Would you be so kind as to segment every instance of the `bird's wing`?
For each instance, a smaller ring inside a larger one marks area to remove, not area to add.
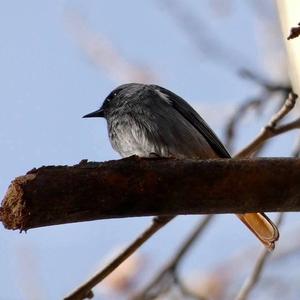
[[[165,97],[166,102],[179,112],[190,124],[196,128],[199,133],[203,136],[212,148],[220,158],[229,158],[231,157],[229,153],[213,131],[208,125],[194,109],[183,99],[174,93],[162,87],[155,85],[150,85],[157,93],[158,91],[158,96]]]
[[[170,91],[166,89],[152,84],[152,88],[159,94],[157,97],[161,97],[179,113],[202,135],[210,146],[220,158],[230,158],[230,155],[226,149],[214,133],[203,119],[199,115],[188,103],[178,96]],[[244,214],[239,214],[237,215],[240,219],[256,236],[265,246],[269,251],[274,250],[275,243],[279,237],[279,233],[277,228],[275,224],[263,213],[248,213]]]

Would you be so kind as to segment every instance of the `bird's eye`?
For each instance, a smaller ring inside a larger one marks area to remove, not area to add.
[[[113,91],[107,96],[106,101],[106,103],[109,103],[112,99],[116,97],[120,91],[120,89],[118,89]]]
[[[107,99],[109,101],[113,99],[117,94],[115,91],[114,93],[110,94]]]

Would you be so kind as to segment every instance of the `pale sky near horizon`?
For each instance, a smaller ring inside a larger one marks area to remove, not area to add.
[[[198,109],[203,109],[202,114],[221,137],[225,119],[236,104],[256,94],[259,89],[256,85],[240,78],[236,72],[239,68],[248,67],[263,74],[269,73],[262,67],[262,53],[258,49],[260,41],[256,34],[259,24],[252,11],[245,3],[234,3],[229,16],[218,15],[209,5],[200,6],[198,0],[190,0],[185,2],[195,15],[200,14],[218,40],[228,49],[232,48],[245,60],[236,59],[236,64],[229,67],[224,63],[199,52],[184,32],[157,1],[116,1],[104,1],[30,0],[26,1],[0,1],[0,34],[1,38],[0,57],[1,106],[0,115],[0,192],[2,198],[11,180],[33,168],[44,165],[75,164],[82,159],[100,161],[119,158],[109,144],[104,120],[82,120],[82,116],[98,107],[106,96],[119,82],[91,62],[79,47],[68,27],[66,13],[74,11],[83,17],[92,31],[108,39],[120,53],[130,61],[149,69],[158,75],[160,84],[179,94]],[[149,223],[149,218],[98,221],[29,230],[27,234],[9,231],[0,227],[0,281],[1,291],[0,300],[31,300],[30,293],[37,292],[37,299],[60,299],[84,281],[94,270],[96,265],[116,247],[126,244]],[[201,269],[211,268],[248,245],[257,246],[256,241],[234,217],[229,215],[219,217],[197,248],[186,261],[184,272],[188,272],[197,267]],[[178,242],[179,231],[182,239],[198,218],[194,216],[178,218],[142,249],[153,261],[153,265],[157,266],[166,260]],[[268,153],[273,156],[287,155],[293,139],[290,135],[282,138]],[[244,132],[240,136],[239,145],[245,144],[258,130],[263,120],[254,125],[249,121]]]

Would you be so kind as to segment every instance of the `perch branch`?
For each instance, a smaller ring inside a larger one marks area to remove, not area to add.
[[[10,186],[3,201],[0,211],[0,218],[6,228],[25,230],[37,227],[100,219],[159,215],[166,216],[190,214],[239,213],[262,211],[300,211],[300,160],[295,158],[253,159],[228,159],[206,160],[144,159],[132,157],[116,161],[111,161],[103,163],[84,163],[71,167],[43,167],[15,179]]]

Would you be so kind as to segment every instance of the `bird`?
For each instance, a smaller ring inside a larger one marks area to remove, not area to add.
[[[99,109],[83,116],[83,118],[89,118],[100,117],[106,119],[109,138],[112,147],[123,157],[128,157],[134,155],[141,157],[157,157],[201,160],[206,159],[231,158],[230,154],[214,132],[199,114],[182,98],[168,89],[155,84],[127,83],[117,87],[107,96]],[[279,232],[275,224],[262,212],[252,213],[237,214],[238,218],[242,221],[263,244],[269,251],[273,250],[279,237]]]

